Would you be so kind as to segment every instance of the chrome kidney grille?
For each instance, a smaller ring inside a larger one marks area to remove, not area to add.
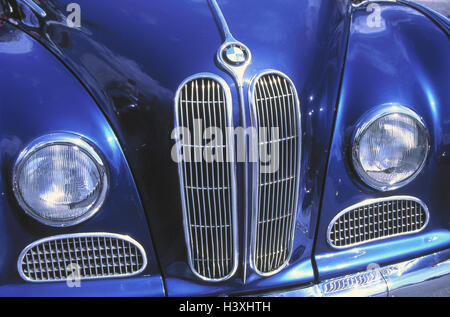
[[[286,265],[292,252],[294,231],[298,202],[298,195],[301,149],[301,131],[300,110],[296,90],[293,84],[285,75],[275,71],[269,71],[260,75],[253,81],[250,93],[253,124],[258,129],[258,155],[263,151],[272,154],[272,160],[276,158],[276,152],[278,152],[278,168],[275,172],[266,170],[267,166],[260,159],[255,171],[254,194],[254,205],[252,266],[260,275],[268,275],[276,273]],[[265,138],[261,133],[260,128],[268,128]],[[278,135],[271,132],[270,128],[277,128]]]
[[[107,233],[80,233],[75,234],[55,236],[36,241],[24,249],[18,258],[18,270],[21,277],[27,281],[36,282],[64,281],[69,278],[89,279],[108,278],[131,276],[138,274],[144,270],[147,264],[145,251],[139,243],[127,236]]]
[[[180,145],[183,153],[191,153],[191,161],[184,160],[179,163],[179,173],[185,233],[188,251],[189,263],[194,273],[202,279],[214,281],[224,280],[232,275],[237,267],[236,197],[235,166],[234,161],[225,159],[229,156],[234,158],[234,143],[231,139],[228,143],[225,138],[221,141],[216,138],[208,143],[194,135],[203,136],[203,131],[210,127],[217,127],[225,137],[228,126],[232,128],[232,108],[230,92],[227,84],[220,78],[212,74],[199,74],[189,78],[182,83],[177,93],[175,106],[176,120],[176,127],[187,128],[197,142],[188,142],[183,138]],[[209,160],[204,159],[205,150],[215,154],[222,153],[221,159]]]
[[[397,196],[393,197],[371,200],[357,204],[346,209],[339,213],[330,223],[327,234],[330,245],[336,248],[345,248],[377,240],[418,232],[425,228],[428,222],[429,217],[429,213],[426,205],[416,198],[405,196]]]

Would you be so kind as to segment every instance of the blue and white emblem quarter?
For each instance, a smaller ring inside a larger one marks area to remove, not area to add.
[[[246,51],[243,47],[236,45],[231,45],[227,47],[226,47],[224,51],[223,52],[225,59],[226,62],[233,65],[240,65],[246,62],[248,57],[248,55]]]
[[[236,47],[235,46],[228,48],[226,51],[226,56],[229,61],[235,63],[240,63],[245,62],[246,58],[245,57],[244,51],[239,47]]]

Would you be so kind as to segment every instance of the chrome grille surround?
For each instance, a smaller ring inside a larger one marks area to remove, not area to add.
[[[80,280],[126,277],[134,276],[140,273],[145,269],[147,262],[145,250],[139,243],[128,236],[110,233],[78,233],[72,234],[52,236],[33,242],[24,249],[19,256],[17,266],[19,274],[27,282],[49,282],[66,281],[73,272],[70,266],[75,264],[79,267]]]
[[[329,224],[327,232],[327,241],[333,248],[340,249],[347,248],[383,239],[420,232],[427,226],[429,219],[429,212],[427,207],[420,199],[409,196],[394,196],[382,198],[367,200],[349,207],[337,214]]]
[[[202,157],[200,162],[179,162],[178,166],[185,238],[187,246],[189,266],[194,274],[202,280],[219,282],[229,278],[237,271],[238,259],[236,182],[236,172],[234,139],[230,138],[221,146],[217,143],[212,147],[217,150],[220,146],[223,151],[224,162],[205,162]],[[232,104],[230,89],[225,81],[218,76],[210,73],[201,73],[185,79],[178,89],[175,98],[175,127],[186,127],[193,132],[193,119],[201,118],[204,128],[215,126],[221,129],[225,136],[226,130],[233,127]],[[228,162],[227,156],[234,158]],[[181,144],[182,149],[189,145]],[[207,147],[202,143],[201,148]]]
[[[284,74],[275,70],[266,70],[255,77],[252,81],[249,92],[252,126],[257,129],[258,140],[251,151],[259,158],[260,147],[264,144],[272,145],[275,141],[279,143],[279,169],[276,173],[268,174],[261,173],[261,161],[254,165],[252,209],[253,213],[250,263],[255,272],[263,276],[270,276],[282,270],[288,263],[292,254],[296,217],[298,211],[301,152],[301,120],[300,105],[296,89],[292,81]],[[259,127],[280,127],[279,139],[273,140],[269,137],[267,142],[260,141]]]

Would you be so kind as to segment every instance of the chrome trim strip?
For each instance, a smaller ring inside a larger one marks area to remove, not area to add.
[[[242,128],[247,128],[246,112],[245,109],[246,105],[244,99],[244,81],[245,73],[252,60],[252,55],[250,49],[245,45],[234,38],[229,28],[225,18],[216,0],[208,0],[212,10],[214,12],[222,31],[224,42],[220,47],[216,55],[216,59],[220,66],[232,76],[238,88],[239,105],[241,110],[240,116]],[[223,54],[230,45],[235,45],[243,49],[247,55],[246,61],[242,64],[238,65],[233,65],[226,62],[223,57]],[[244,239],[243,243],[244,247],[243,276],[242,278],[245,285],[247,276],[247,259],[248,237],[248,209],[248,199],[244,199],[245,222],[244,227]],[[248,193],[248,166],[249,162],[248,153],[248,142],[246,137],[244,141],[246,151],[245,151],[244,178],[244,189],[245,193]]]
[[[395,104],[389,104],[377,107],[362,116],[358,123],[352,138],[352,160],[354,169],[363,182],[367,185],[379,191],[388,191],[400,188],[408,184],[415,179],[417,175],[421,172],[428,158],[430,149],[430,136],[427,128],[421,117],[414,111],[404,106]],[[360,139],[363,133],[377,120],[385,116],[397,113],[407,115],[416,121],[422,128],[425,132],[428,142],[425,157],[418,169],[410,176],[406,179],[392,185],[387,185],[375,184],[373,180],[366,174],[357,156]]]
[[[30,244],[23,249],[18,258],[17,265],[18,272],[22,279],[28,282],[38,283],[57,282],[61,282],[66,280],[64,279],[34,280],[29,278],[25,276],[22,270],[22,262],[24,257],[29,250],[38,245],[44,243],[52,241],[56,241],[65,239],[80,238],[90,238],[94,237],[118,239],[123,240],[129,242],[137,247],[142,254],[143,262],[141,269],[133,273],[127,274],[105,276],[89,277],[86,278],[82,277],[79,279],[84,280],[104,279],[115,278],[129,277],[137,275],[143,272],[147,265],[147,258],[145,250],[141,244],[132,238],[126,235],[112,233],[96,232],[90,233],[84,233],[66,234],[47,237],[36,241]]]
[[[295,229],[296,225],[296,217],[298,212],[299,200],[299,191],[301,171],[302,143],[302,129],[301,120],[300,103],[295,85],[287,75],[277,70],[267,69],[256,75],[252,80],[248,90],[250,113],[251,111],[251,126],[256,128],[257,121],[256,116],[256,106],[254,101],[256,84],[261,77],[268,74],[272,74],[280,76],[286,79],[291,86],[296,104],[297,111],[298,129],[297,133],[299,138],[298,144],[297,173],[297,182],[295,191],[296,195],[294,202],[296,206],[294,216],[291,236],[292,240],[289,254],[285,262],[280,267],[273,271],[268,273],[261,272],[256,268],[254,258],[255,258],[257,233],[257,223],[259,207],[258,203],[259,181],[259,164],[253,164],[253,176],[252,185],[253,189],[252,194],[252,216],[251,243],[250,266],[256,273],[262,276],[270,276],[279,272],[287,266],[292,255]],[[253,152],[253,157],[259,158],[259,137],[258,139],[250,150]]]
[[[288,290],[265,294],[261,296],[274,297],[335,297],[390,296],[392,292],[396,291],[408,286],[415,286],[419,287],[423,283],[450,275],[450,250],[448,249],[428,255],[384,267],[374,267],[362,272],[330,279],[309,287]]]
[[[382,3],[389,2],[394,3],[398,1],[396,0],[365,0],[359,3],[356,3],[352,2],[352,6],[353,8],[357,8],[363,6],[367,4],[374,3]]]
[[[430,214],[427,205],[421,200],[415,197],[409,196],[389,196],[391,197],[386,197],[366,200],[348,207],[337,214],[331,221],[328,226],[327,231],[327,241],[330,246],[336,249],[347,249],[356,246],[390,238],[406,235],[412,234],[420,232],[426,228],[429,222]],[[345,246],[336,246],[331,242],[330,235],[332,228],[334,224],[340,217],[348,212],[361,207],[377,203],[388,201],[393,201],[395,200],[404,200],[413,201],[419,204],[424,208],[426,216],[425,222],[423,226],[420,230],[411,231],[378,238],[370,239],[365,241],[347,245]]]
[[[224,38],[229,39],[233,39],[233,36],[232,36],[226,20],[216,0],[209,0],[209,4],[210,4],[214,12],[215,12],[223,34]]]
[[[46,16],[46,12],[36,3],[32,0],[20,0],[23,2],[27,5],[34,11],[38,14],[43,18],[47,17]]]
[[[66,227],[75,225],[83,222],[94,216],[101,208],[106,198],[107,192],[109,188],[109,179],[106,167],[101,157],[101,152],[88,140],[82,136],[71,133],[52,133],[40,137],[34,140],[26,146],[24,150],[20,153],[14,165],[12,176],[13,191],[19,204],[27,214],[36,220],[46,225],[56,227]],[[101,179],[102,190],[98,199],[86,213],[79,217],[65,221],[55,221],[44,218],[40,216],[30,207],[25,202],[20,191],[17,178],[24,163],[32,154],[45,147],[58,144],[61,145],[69,145],[76,146],[84,152],[96,165]]]
[[[229,279],[236,272],[238,265],[238,241],[237,218],[237,204],[236,181],[236,170],[235,153],[234,138],[231,140],[226,140],[232,143],[227,145],[233,160],[231,163],[231,191],[232,195],[233,235],[233,245],[234,249],[233,260],[234,260],[233,267],[228,275],[219,279],[213,279],[205,277],[199,274],[195,269],[191,252],[191,241],[189,233],[188,214],[186,208],[186,199],[184,191],[184,187],[183,162],[178,163],[178,168],[183,218],[184,231],[188,257],[188,263],[191,270],[199,279],[211,282],[219,282]],[[180,95],[184,86],[191,81],[198,79],[212,79],[221,85],[225,95],[225,100],[228,118],[228,122],[230,126],[225,128],[233,128],[232,98],[230,89],[227,83],[218,75],[210,73],[199,73],[186,78],[179,86],[176,92],[174,101],[175,109],[175,127],[180,127],[180,120],[178,111]]]

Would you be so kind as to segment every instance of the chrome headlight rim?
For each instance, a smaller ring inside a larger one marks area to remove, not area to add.
[[[352,137],[352,144],[351,148],[352,152],[352,164],[355,171],[364,184],[376,190],[384,192],[395,190],[405,186],[413,181],[420,173],[423,169],[428,158],[431,146],[429,130],[427,128],[422,118],[413,110],[405,106],[398,104],[389,104],[377,107],[364,115],[359,121]],[[394,184],[388,185],[377,181],[371,178],[365,171],[360,161],[358,149],[359,149],[361,139],[367,129],[376,121],[384,117],[393,114],[402,114],[414,119],[420,128],[425,133],[427,143],[426,146],[426,152],[423,161],[414,173],[407,178]]]
[[[53,227],[70,227],[85,222],[96,214],[101,208],[105,200],[109,189],[109,174],[104,161],[103,156],[93,143],[83,136],[74,133],[64,132],[58,132],[41,136],[30,142],[19,154],[14,164],[12,176],[12,184],[13,192],[19,205],[27,215],[45,225]],[[18,178],[22,169],[29,158],[38,151],[42,149],[54,145],[76,146],[85,154],[90,158],[95,165],[99,174],[101,190],[98,198],[88,211],[80,216],[74,218],[70,218],[66,220],[53,220],[41,216],[26,203],[21,192]]]

